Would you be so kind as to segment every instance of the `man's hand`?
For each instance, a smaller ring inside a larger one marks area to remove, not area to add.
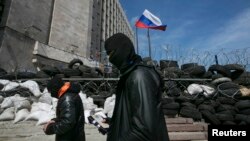
[[[48,125],[52,123],[56,123],[54,122],[56,121],[52,120],[48,122],[43,126],[43,131],[46,132]]]

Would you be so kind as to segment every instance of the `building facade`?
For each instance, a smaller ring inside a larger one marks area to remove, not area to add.
[[[118,0],[76,0],[72,1],[64,0],[0,0],[0,49],[0,67],[8,71],[24,70],[35,71],[43,66],[50,65],[60,67],[65,67],[72,59],[76,58],[80,59],[88,66],[95,66],[101,62],[102,62],[106,55],[104,52],[104,41],[114,33],[121,32],[126,34],[133,39],[133,33],[121,6]]]

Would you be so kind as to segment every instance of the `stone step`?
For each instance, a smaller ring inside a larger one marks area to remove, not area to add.
[[[194,122],[192,118],[188,118],[178,117],[176,118],[165,118],[167,124],[193,124]]]
[[[169,133],[169,137],[171,141],[183,141],[198,140],[207,140],[207,132],[169,132],[168,135]]]
[[[207,131],[207,127],[206,126],[208,125],[201,123],[197,124],[167,124],[168,133],[169,132],[181,132],[188,131],[186,132],[199,131]]]

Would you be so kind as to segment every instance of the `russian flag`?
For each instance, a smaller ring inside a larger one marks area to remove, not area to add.
[[[145,9],[142,16],[139,19],[136,23],[135,26],[139,28],[148,28],[152,29],[161,30],[165,31],[166,30],[166,26],[168,25],[163,25],[160,19],[154,15],[146,9]]]

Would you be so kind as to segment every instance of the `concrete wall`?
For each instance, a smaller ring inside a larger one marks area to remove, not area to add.
[[[0,33],[4,36],[1,37],[2,44],[1,42],[0,55],[0,67],[5,69],[9,71],[21,70],[22,71],[36,71],[36,69],[32,63],[31,64],[33,57],[33,49],[35,42],[35,40],[31,39],[31,38],[20,33],[7,27],[3,29],[2,28]]]
[[[73,52],[71,53],[76,54],[83,57],[89,57],[87,53],[89,51],[90,45],[89,38],[90,40],[91,35],[89,31],[89,27],[91,29],[89,24],[89,20],[91,20],[89,11],[91,5],[90,4],[89,0],[76,0],[72,1],[68,0],[55,0],[54,7],[53,15],[52,19],[50,36],[49,39],[49,44],[47,45],[69,52]]]
[[[7,0],[12,2],[11,3],[8,14],[7,13],[7,18],[5,26],[24,34],[29,37],[44,43],[48,43],[48,37],[50,29],[50,25],[52,9],[53,7],[52,5],[54,0]]]

